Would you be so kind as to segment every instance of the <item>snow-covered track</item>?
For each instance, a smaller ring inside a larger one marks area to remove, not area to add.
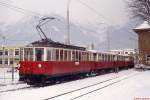
[[[135,73],[133,74],[124,75],[108,79],[107,79],[103,81],[98,82],[87,86],[81,87],[81,88],[70,91],[56,95],[45,99],[41,99],[44,100],[49,100],[53,99],[56,100],[54,99],[58,100],[64,98],[68,98],[65,100],[73,100],[81,97],[86,95],[97,91],[110,86],[114,84],[118,83],[122,81],[137,75],[138,74],[140,73]]]
[[[10,89],[2,91],[0,91],[0,93],[8,92],[20,90],[25,89],[31,88],[30,85],[29,87],[25,87],[14,89]]]

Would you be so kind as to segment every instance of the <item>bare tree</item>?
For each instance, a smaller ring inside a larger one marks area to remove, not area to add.
[[[130,0],[129,3],[129,7],[131,10],[134,16],[136,16],[142,18],[144,20],[149,22],[150,24],[150,0]]]

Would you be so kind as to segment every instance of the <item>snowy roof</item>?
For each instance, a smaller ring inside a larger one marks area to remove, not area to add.
[[[150,29],[150,26],[147,21],[144,21],[143,23],[135,28],[135,30],[146,29]]]

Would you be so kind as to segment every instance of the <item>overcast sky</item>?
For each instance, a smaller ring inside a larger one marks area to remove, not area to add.
[[[101,20],[106,20],[104,21],[110,22],[114,24],[121,24],[127,21],[128,19],[128,14],[126,8],[126,4],[125,0],[71,0],[70,7],[70,15],[71,21],[76,21],[77,19],[80,23],[85,24],[86,24],[87,22],[92,23],[96,22],[94,21],[101,22]],[[53,13],[64,16],[65,18],[66,14],[66,9],[67,1],[69,0],[3,0],[3,2],[9,3],[16,6],[29,10],[39,13],[43,15],[45,14],[49,14]],[[6,22],[12,21],[14,22],[23,16],[23,14],[16,12],[11,10],[6,7],[2,7],[2,4],[0,8],[1,10],[1,21],[8,21]],[[96,11],[97,11],[97,14],[86,6],[87,5]]]
[[[126,0],[71,0],[70,7],[70,21],[73,23],[77,23],[81,25],[82,26],[86,26],[86,27],[90,25],[98,25],[101,23],[106,23],[107,27],[108,25],[112,26],[121,27],[126,24],[129,20],[130,19],[129,16],[130,15],[127,9],[129,9],[127,7]],[[8,6],[1,6],[5,4],[1,4],[2,2],[16,6],[24,9],[38,13],[43,16],[43,15],[47,15],[56,14],[66,18],[66,8],[68,0],[1,0],[0,3],[0,17],[1,15],[0,22],[4,25],[12,25],[12,26],[17,23],[20,19],[25,18],[31,17],[32,14],[25,12],[25,14],[12,10]],[[100,39],[104,39],[103,41],[107,40],[106,39],[106,34],[105,32],[105,34],[101,34],[101,36],[101,37],[105,37],[105,38],[99,38]],[[99,36],[100,34],[93,34]],[[98,29],[98,32],[100,32],[100,29]]]

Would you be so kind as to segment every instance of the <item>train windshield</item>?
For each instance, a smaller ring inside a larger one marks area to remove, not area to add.
[[[33,61],[33,48],[24,48],[24,60],[31,61]]]
[[[27,61],[44,61],[44,48],[24,48],[24,60]]]

